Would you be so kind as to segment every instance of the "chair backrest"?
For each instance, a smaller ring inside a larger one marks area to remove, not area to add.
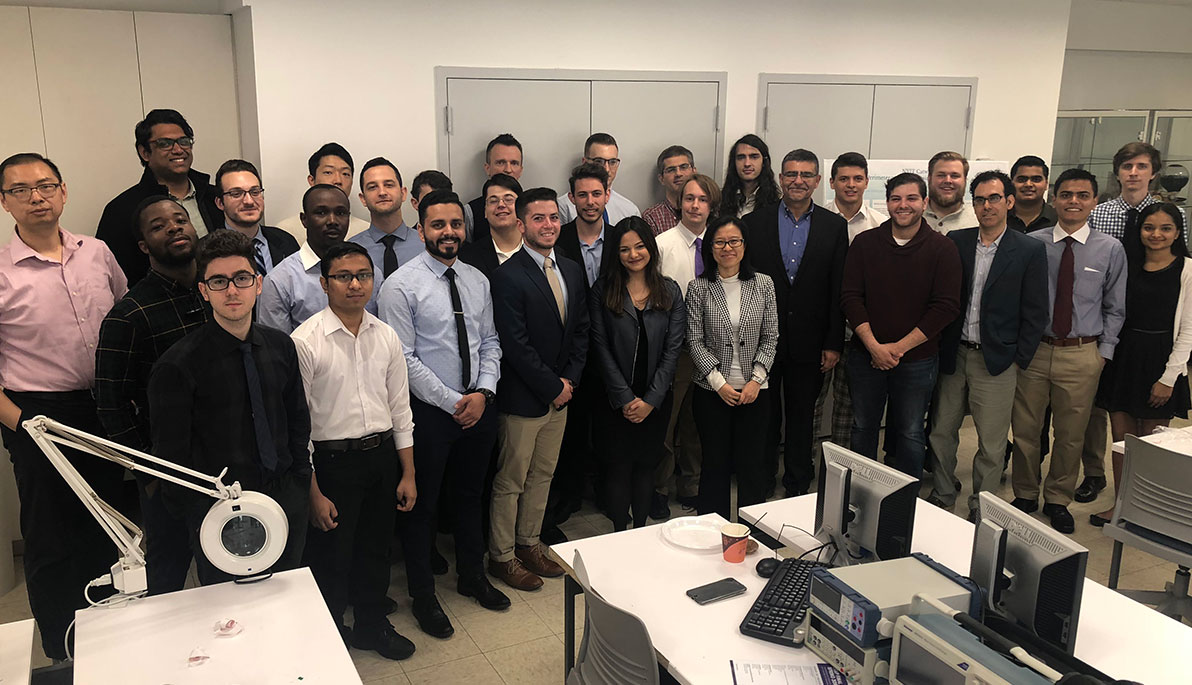
[[[585,594],[585,633],[575,667],[568,680],[568,684],[597,685],[658,685],[659,681],[657,658],[645,625],[637,616],[610,604],[591,588],[588,575],[578,550],[574,554],[573,567]]]
[[[1174,450],[1127,434],[1126,439],[1126,458],[1118,502],[1110,525],[1123,528],[1185,554],[1192,553],[1192,505],[1192,454],[1183,453],[1189,444],[1170,443]]]

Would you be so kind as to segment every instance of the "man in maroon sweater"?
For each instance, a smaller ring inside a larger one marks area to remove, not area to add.
[[[846,259],[841,297],[844,313],[855,332],[848,360],[849,383],[854,409],[850,449],[876,459],[879,429],[885,409],[886,428],[894,439],[897,468],[915,477],[921,476],[926,447],[924,420],[936,380],[940,333],[959,315],[962,268],[955,244],[934,230],[922,219],[927,188],[923,178],[910,172],[892,177],[886,184],[887,209],[891,218],[878,227],[858,235],[850,247]]]

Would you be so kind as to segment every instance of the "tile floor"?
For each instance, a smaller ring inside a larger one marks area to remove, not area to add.
[[[422,634],[410,613],[406,596],[404,566],[394,565],[390,593],[402,606],[389,618],[399,632],[414,641],[418,649],[411,659],[401,662],[388,661],[371,652],[350,651],[363,681],[375,685],[397,685],[429,683],[467,683],[471,685],[554,685],[563,681],[563,579],[545,579],[545,586],[537,592],[522,592],[500,586],[513,601],[509,611],[491,612],[455,592],[453,573],[439,579],[440,601],[456,628],[455,636],[443,641]],[[1107,583],[1112,542],[1087,522],[1087,515],[1109,507],[1111,494],[1107,491],[1094,503],[1071,506],[1077,524],[1073,538],[1090,549],[1087,577],[1101,583]],[[1159,589],[1174,577],[1175,565],[1131,548],[1126,548],[1119,587]],[[575,539],[613,532],[611,522],[587,503],[561,527],[570,538]],[[14,590],[0,597],[0,623],[32,617],[22,581]],[[975,432],[969,419],[961,432],[959,477],[968,492],[972,455],[975,449]],[[440,550],[455,568],[448,538],[440,538]],[[583,596],[576,598],[577,630],[582,631]],[[34,667],[46,666],[49,662],[37,648],[34,657]],[[1006,481],[998,493],[1008,500],[1013,497]],[[956,512],[965,515],[963,492]],[[683,515],[681,508],[672,503],[672,515]]]

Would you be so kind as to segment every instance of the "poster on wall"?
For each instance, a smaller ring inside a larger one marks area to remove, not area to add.
[[[879,212],[886,213],[885,186],[887,180],[901,173],[908,172],[919,174],[926,180],[928,176],[927,165],[929,160],[881,160],[869,159],[868,163],[869,169],[869,183],[863,198],[868,205]],[[968,179],[966,183],[964,203],[972,203],[967,184],[974,176],[984,171],[1000,169],[1009,174],[1010,163],[1005,161],[989,160],[970,160]],[[826,182],[822,182],[820,188],[826,188],[824,200],[831,199],[833,193]],[[824,159],[822,168],[829,173],[834,159]]]

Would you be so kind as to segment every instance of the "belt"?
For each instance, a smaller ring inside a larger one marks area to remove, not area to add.
[[[379,447],[383,442],[391,436],[391,429],[383,432],[353,439],[322,441],[312,441],[314,448],[318,451],[333,452],[366,451]]]
[[[1094,343],[1099,340],[1099,336],[1087,336],[1083,337],[1059,339],[1049,336],[1042,336],[1042,342],[1057,347],[1061,347],[1076,346],[1084,344]]]
[[[965,340],[961,340],[960,343],[963,346],[971,350],[979,350],[983,347],[980,343],[976,343]]]

